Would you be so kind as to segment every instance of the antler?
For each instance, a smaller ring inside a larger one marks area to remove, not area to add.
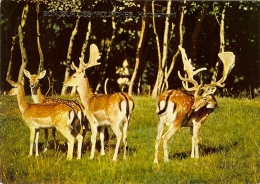
[[[71,67],[72,70],[76,70],[76,72],[80,72],[84,70],[82,67],[75,67],[77,66],[73,63],[75,62],[72,62]]]
[[[232,69],[235,65],[235,54],[234,56],[233,52],[221,52],[223,53],[219,53],[218,55],[222,62],[224,66],[223,65],[223,70],[222,77],[219,81],[215,82],[217,81],[210,83],[214,86],[223,87],[226,85],[222,83],[226,80],[228,74],[230,73]]]
[[[180,45],[179,48],[181,52],[183,62],[184,66],[184,71],[186,71],[188,75],[188,78],[185,78],[181,76],[180,71],[178,71],[178,75],[179,77],[182,81],[183,87],[188,91],[193,91],[197,89],[199,85],[192,77],[201,71],[206,70],[208,69],[204,67],[204,68],[197,69],[195,72],[194,70],[196,68],[191,65],[191,59],[188,59],[186,54],[185,49],[183,49]],[[184,82],[189,82],[193,84],[194,86],[190,88],[189,88],[187,83]]]
[[[101,55],[99,52],[98,48],[95,44],[91,44],[90,49],[90,54],[89,61],[86,65],[81,57],[80,59],[79,57],[80,61],[80,67],[83,67],[81,68],[86,69],[93,66],[101,64],[102,63],[98,63],[97,60],[100,59]]]

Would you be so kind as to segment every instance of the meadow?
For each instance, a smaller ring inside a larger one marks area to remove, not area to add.
[[[112,161],[115,145],[115,139],[110,129],[110,146],[106,151],[106,155],[101,157],[97,148],[94,160],[89,160],[90,150],[90,133],[84,138],[83,155],[81,161],[75,158],[71,161],[66,161],[66,140],[62,137],[60,133],[57,133],[58,145],[58,150],[54,150],[52,146],[47,152],[41,151],[39,157],[28,157],[29,149],[29,129],[23,121],[17,105],[16,97],[10,97],[6,95],[0,95],[0,102],[0,183],[89,183],[203,183],[260,183],[260,100],[217,98],[218,102],[218,106],[203,125],[200,134],[200,153],[201,157],[198,159],[190,159],[191,143],[189,128],[182,128],[169,140],[169,150],[170,162],[166,163],[163,162],[163,153],[161,145],[159,152],[159,165],[153,164],[154,154],[154,146],[157,130],[156,99],[148,97],[134,97],[135,103],[135,107],[128,130],[128,152],[127,159],[123,160],[123,152],[120,151],[117,162]],[[40,146],[42,146],[44,141],[44,133],[41,129],[40,134]],[[50,135],[50,143],[53,141]]]

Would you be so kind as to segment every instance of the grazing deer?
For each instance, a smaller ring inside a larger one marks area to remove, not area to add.
[[[122,137],[122,133],[120,130],[120,124],[123,124],[123,132],[124,154],[124,158],[126,158],[127,136],[127,130],[130,118],[131,113],[134,107],[134,103],[133,99],[129,95],[122,92],[115,93],[110,95],[106,94],[94,94],[91,90],[89,84],[88,79],[85,74],[85,69],[100,64],[96,61],[100,58],[98,49],[96,45],[92,44],[90,47],[90,58],[88,63],[86,65],[81,59],[80,64],[80,68],[76,67],[74,63],[72,63],[72,69],[77,70],[74,74],[65,81],[64,85],[71,86],[77,86],[77,89],[80,96],[81,101],[85,108],[85,113],[90,123],[92,133],[91,138],[91,143],[92,143],[90,159],[94,159],[94,154],[96,141],[97,127],[101,127],[101,132],[100,136],[101,142],[101,155],[105,155],[104,148],[104,139],[103,132],[105,126],[110,126],[114,132],[117,138],[117,142],[113,158],[114,162],[117,158],[120,142]]]
[[[83,136],[79,133],[82,127],[81,122],[74,109],[67,105],[63,103],[47,104],[31,104],[27,103],[25,96],[24,88],[21,83],[12,81],[7,79],[7,80],[14,88],[10,89],[9,95],[17,95],[17,99],[19,108],[22,114],[23,119],[29,127],[30,131],[30,147],[29,156],[32,156],[33,152],[33,144],[34,142],[36,147],[35,150],[35,155],[39,157],[38,148],[39,128],[48,128],[53,127],[60,131],[63,136],[68,140],[68,146],[67,159],[71,160],[73,156],[73,152],[75,137],[78,142],[77,159],[81,159],[81,152]]]
[[[192,145],[191,158],[199,158],[199,151],[198,147],[199,139],[199,131],[202,124],[207,118],[209,114],[213,112],[217,105],[217,102],[214,96],[217,87],[224,87],[223,82],[226,80],[227,76],[231,71],[235,64],[235,55],[231,52],[223,52],[218,55],[222,61],[224,66],[223,71],[222,77],[219,81],[215,81],[210,84],[198,84],[192,77],[202,70],[206,70],[206,68],[201,68],[195,71],[193,66],[191,64],[191,60],[188,60],[184,49],[180,46],[179,46],[182,56],[184,66],[184,70],[187,72],[188,78],[183,78],[178,70],[178,75],[182,82],[183,86],[185,90],[168,90],[164,92],[159,96],[158,101],[157,113],[159,118],[158,128],[158,132],[155,145],[155,154],[154,163],[158,163],[158,150],[161,139],[163,140],[164,158],[165,163],[169,160],[168,155],[168,147],[167,143],[170,138],[182,127],[190,127],[190,133],[192,137]],[[163,130],[165,125],[169,126],[168,132],[167,130],[163,136]],[[188,84],[189,83],[193,84],[193,87],[189,87]]]
[[[72,107],[76,112],[80,112],[82,111],[84,115],[84,108],[80,103],[76,102],[78,101],[61,99],[59,98],[47,97],[41,93],[41,89],[40,87],[39,80],[43,78],[45,76],[46,72],[46,70],[42,71],[39,75],[35,74],[30,74],[30,72],[26,70],[24,70],[24,72],[25,76],[29,79],[32,97],[34,103],[47,104],[59,103],[63,103],[68,105]],[[83,127],[83,138],[85,137],[87,129],[88,130],[90,131],[89,123],[86,117],[85,116],[81,118]],[[108,144],[109,139],[109,135],[108,130],[106,127],[104,131],[104,136],[105,144]],[[47,150],[48,140],[48,129],[44,129],[45,131],[45,146],[44,150],[46,151]],[[54,127],[52,133],[54,139],[54,143],[56,142],[55,129]],[[100,128],[98,131],[100,132]],[[56,147],[55,143],[54,146]]]

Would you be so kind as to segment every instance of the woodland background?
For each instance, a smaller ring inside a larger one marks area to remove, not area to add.
[[[226,84],[227,92],[219,91],[221,95],[236,97],[244,96],[254,98],[260,86],[260,1],[245,2],[231,1],[221,1],[217,2],[211,1],[141,1],[119,0],[114,1],[104,0],[93,0],[89,1],[83,0],[66,1],[56,0],[37,1],[15,0],[1,0],[1,7],[1,93],[11,88],[4,79],[9,76],[14,80],[21,80],[21,68],[25,68],[32,73],[37,73],[44,69],[48,71],[48,76],[53,75],[53,94],[60,94],[66,71],[72,73],[68,68],[72,61],[78,66],[80,57],[85,57],[85,61],[88,61],[89,45],[95,43],[102,54],[100,61],[101,65],[87,70],[87,74],[93,91],[104,92],[103,87],[106,78],[117,79],[116,69],[122,66],[123,60],[128,59],[130,75],[128,79],[132,81],[131,94],[147,94],[155,96],[167,88],[181,88],[181,82],[176,74],[178,70],[183,71],[183,65],[177,48],[181,43],[186,50],[187,55],[195,67],[207,67],[208,69],[201,77],[205,83],[209,83],[214,72],[220,51],[232,51],[236,57],[236,65],[227,79]],[[90,12],[91,16],[80,17],[64,14],[49,16],[44,15],[45,11],[52,12]],[[162,67],[162,71],[167,73],[172,65],[172,71],[166,79],[164,74],[162,85],[155,91],[155,85],[159,75],[158,67]],[[134,16],[128,18],[126,14],[119,16],[97,16],[96,11],[120,13],[132,12]],[[49,88],[47,76],[41,81],[44,94]],[[171,12],[170,16],[155,17],[150,15],[153,11],[159,14]],[[25,79],[26,93],[29,94],[28,79]],[[221,25],[223,25],[223,34],[221,34]],[[218,71],[221,73],[221,64]],[[135,72],[135,78],[131,78]],[[221,36],[225,39],[221,41]]]

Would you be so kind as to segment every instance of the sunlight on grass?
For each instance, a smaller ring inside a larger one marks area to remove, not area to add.
[[[115,144],[115,139],[110,129],[109,131],[111,135],[110,147],[105,156],[101,156],[97,149],[93,160],[89,160],[89,149],[83,150],[84,154],[82,160],[76,160],[75,158],[71,161],[66,161],[66,140],[58,133],[57,138],[60,145],[65,147],[56,151],[51,149],[46,152],[41,152],[38,158],[32,157],[28,158],[29,146],[29,129],[22,120],[15,98],[1,95],[0,98],[1,102],[0,143],[0,181],[3,183],[260,183],[260,161],[259,157],[260,153],[260,148],[259,144],[260,140],[260,124],[259,120],[260,108],[260,101],[243,99],[242,100],[223,98],[218,98],[218,107],[209,117],[201,129],[200,138],[200,149],[201,159],[190,159],[191,139],[189,132],[189,128],[182,128],[169,140],[169,149],[170,163],[163,163],[163,156],[162,147],[160,147],[159,154],[159,165],[153,165],[154,149],[154,145],[157,132],[157,127],[158,119],[156,113],[156,100],[148,97],[134,97],[136,105],[132,117],[128,131],[128,157],[124,161],[122,150],[119,153],[117,162],[112,162]],[[40,130],[40,146],[44,141],[44,133]],[[90,132],[85,139],[86,143],[90,141]]]

